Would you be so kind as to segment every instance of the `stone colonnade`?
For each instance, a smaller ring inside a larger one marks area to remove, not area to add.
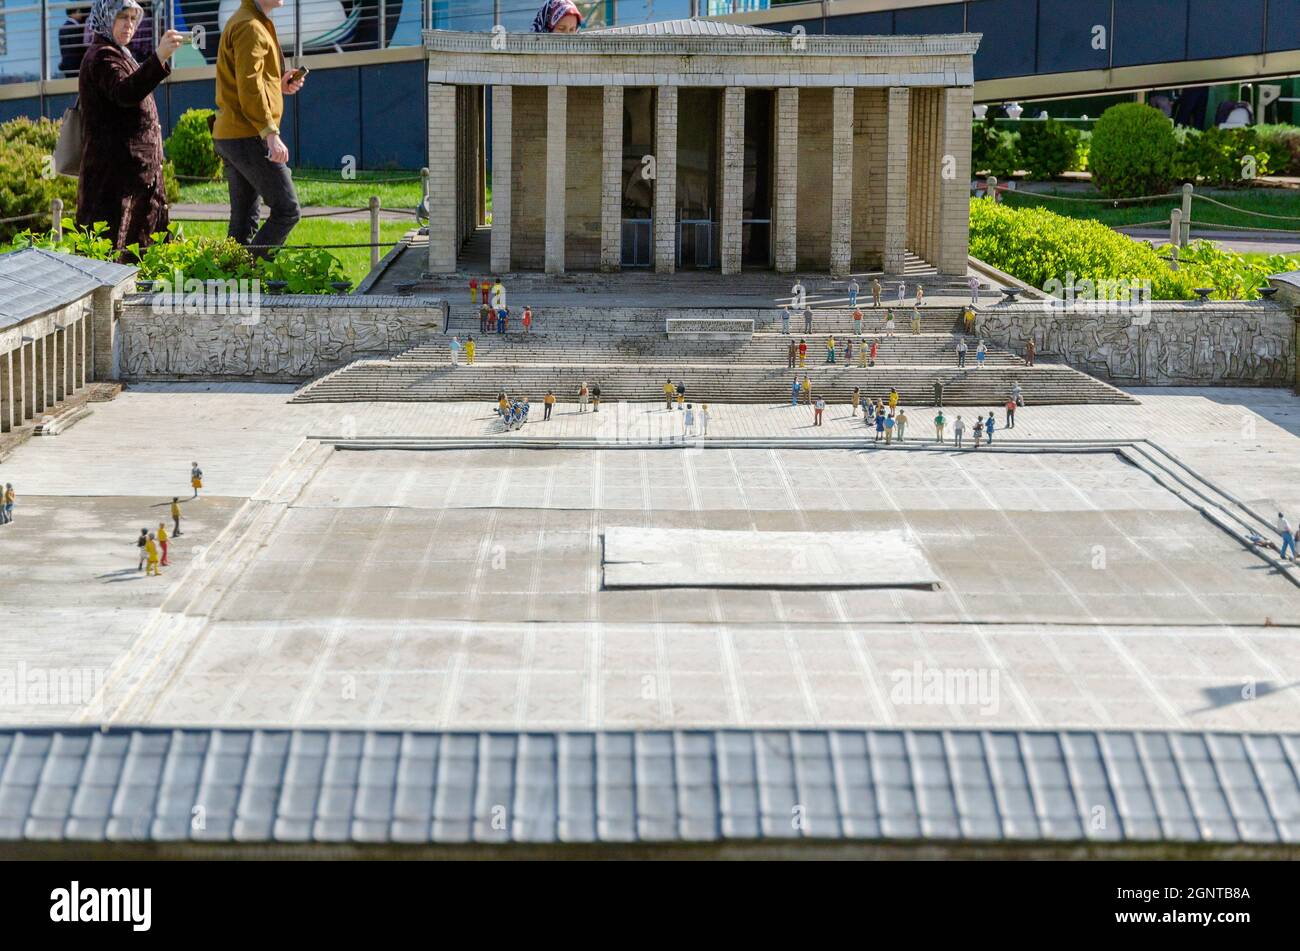
[[[94,378],[94,369],[90,361],[95,348],[89,336],[92,332],[92,311],[89,301],[82,301],[49,314],[27,320],[0,333],[0,432],[8,432],[25,424],[85,386],[87,381]]]
[[[949,275],[965,272],[972,91],[971,87],[846,88],[778,87],[775,92],[772,249],[776,271],[825,270],[836,276],[871,267],[902,274],[907,250]],[[621,265],[624,87],[513,86],[491,86],[493,214],[490,268],[498,272],[514,271],[519,260],[539,259],[547,274],[573,269],[617,270]],[[430,161],[433,195],[456,193],[455,201],[435,202],[430,227],[430,271],[455,271],[456,251],[482,218],[482,88],[432,84],[429,97]],[[722,274],[740,273],[746,88],[734,86],[721,89],[720,257]],[[656,87],[654,162],[654,268],[662,273],[675,270],[678,86]],[[577,235],[588,247],[578,260],[565,260]],[[518,192],[537,200],[531,213],[520,207]]]

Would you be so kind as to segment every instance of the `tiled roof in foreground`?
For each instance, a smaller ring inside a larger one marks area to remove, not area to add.
[[[421,843],[592,842],[702,842],[732,839],[922,840],[1281,843],[1300,842],[1300,735],[1066,731],[848,730],[830,731],[751,730],[578,733],[418,733],[314,730],[0,729],[0,840]]]
[[[32,317],[67,305],[104,286],[115,286],[136,273],[137,268],[36,248],[29,248],[0,255],[0,327],[10,326]]]

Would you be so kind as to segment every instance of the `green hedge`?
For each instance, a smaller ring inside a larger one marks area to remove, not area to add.
[[[1040,289],[1053,279],[1064,282],[1071,272],[1078,281],[1135,280],[1150,281],[1154,299],[1193,299],[1195,285],[1185,272],[1173,272],[1155,249],[1116,232],[1096,221],[1068,218],[1040,208],[1015,208],[981,199],[970,202],[970,254]]]
[[[1180,253],[1178,271],[1173,270],[1169,260],[1172,250],[1168,245],[1156,248],[1129,238],[1094,220],[1068,218],[1038,207],[1016,208],[981,199],[970,202],[970,254],[1035,287],[1043,288],[1053,279],[1066,283],[1069,273],[1077,281],[1150,281],[1152,299],[1185,300],[1196,298],[1196,288],[1213,288],[1212,299],[1256,299],[1270,275],[1300,269],[1300,255],[1247,256],[1222,250],[1208,241],[1193,242]]]

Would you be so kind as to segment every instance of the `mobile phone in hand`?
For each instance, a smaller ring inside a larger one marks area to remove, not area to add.
[[[304,79],[310,71],[309,67],[305,66],[301,66],[290,73],[289,82],[296,83]]]

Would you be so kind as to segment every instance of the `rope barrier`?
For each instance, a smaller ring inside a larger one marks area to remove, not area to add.
[[[1157,200],[1162,199],[1181,198],[1181,192],[1175,192],[1130,198],[1092,198],[1057,195],[1012,189],[1003,192],[1004,198],[1011,195],[1037,199],[1089,203],[1111,203],[1112,207],[1117,207],[1122,204],[1130,204]]]
[[[1243,215],[1248,215],[1278,220],[1300,221],[1300,216],[1279,215],[1239,208],[1198,193],[1194,193],[1193,198],[1221,207],[1225,208]]]
[[[407,176],[387,178],[348,179],[340,178],[316,178],[293,175],[293,182],[304,182],[353,186],[396,184],[414,183],[422,181],[422,177],[418,175],[413,177]],[[219,184],[225,185],[225,179],[182,175],[175,176],[178,181],[189,182]]]
[[[40,212],[24,215],[5,218],[0,219],[0,225],[47,217],[50,212]]]

